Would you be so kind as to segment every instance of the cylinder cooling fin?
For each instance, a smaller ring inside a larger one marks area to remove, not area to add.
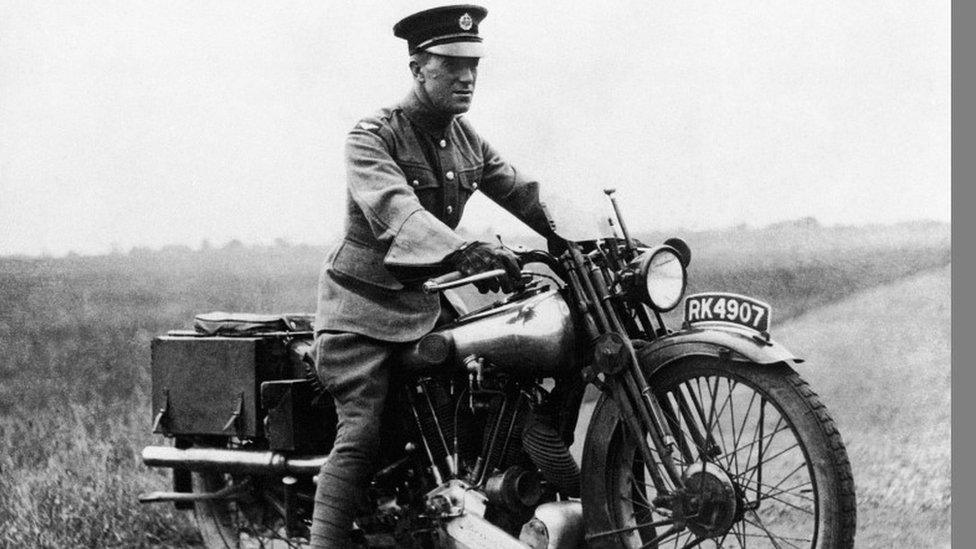
[[[570,497],[580,497],[580,471],[567,446],[556,428],[550,425],[538,416],[531,414],[527,421],[522,433],[522,444],[523,448],[547,482],[554,486],[564,495]]]

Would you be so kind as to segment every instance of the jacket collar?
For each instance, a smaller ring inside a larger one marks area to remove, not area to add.
[[[442,137],[457,116],[455,115],[438,112],[422,102],[417,96],[414,90],[410,91],[400,105],[404,113],[411,123],[427,133],[437,137]]]

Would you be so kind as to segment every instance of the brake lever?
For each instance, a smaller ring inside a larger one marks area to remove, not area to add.
[[[506,244],[503,240],[500,234],[495,234],[496,238],[498,242],[501,247],[510,251],[520,256],[526,254],[530,250],[523,245],[517,244],[513,247]]]

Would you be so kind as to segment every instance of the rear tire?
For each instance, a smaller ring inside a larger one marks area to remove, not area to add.
[[[205,547],[209,549],[236,549],[240,547],[238,527],[232,519],[233,512],[228,501],[214,500],[205,500],[194,502],[194,515]],[[206,493],[215,492],[225,487],[227,483],[223,475],[215,473],[193,473],[192,478],[193,493]]]
[[[224,499],[202,500],[194,502],[194,513],[204,546],[210,549],[240,549],[261,548],[278,549],[304,548],[308,547],[307,539],[289,538],[285,535],[284,523],[274,509],[270,509],[265,502],[259,501],[252,494],[261,494],[259,489],[251,493],[245,492],[240,499]],[[221,473],[206,472],[192,474],[192,487],[194,493],[214,493],[244,479]]]
[[[584,483],[583,496],[584,518],[590,547],[807,547],[816,549],[853,547],[856,519],[854,487],[849,461],[841,437],[822,403],[800,376],[788,367],[726,362],[707,357],[693,357],[660,368],[649,381],[670,422],[680,450],[674,455],[686,482],[680,496],[672,497],[674,487],[668,479],[656,486],[650,482],[653,471],[663,471],[659,463],[648,468],[610,398],[603,397],[595,409],[583,458]]]

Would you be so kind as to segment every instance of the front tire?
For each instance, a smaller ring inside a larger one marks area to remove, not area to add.
[[[660,368],[649,381],[678,441],[675,459],[684,479],[684,489],[677,490],[658,463],[648,467],[637,448],[639,442],[628,433],[612,400],[602,397],[593,415],[583,458],[584,483],[583,504],[589,547],[769,547],[852,548],[855,529],[855,494],[849,461],[841,438],[823,404],[798,374],[788,367],[726,362],[707,357],[691,357]]]

